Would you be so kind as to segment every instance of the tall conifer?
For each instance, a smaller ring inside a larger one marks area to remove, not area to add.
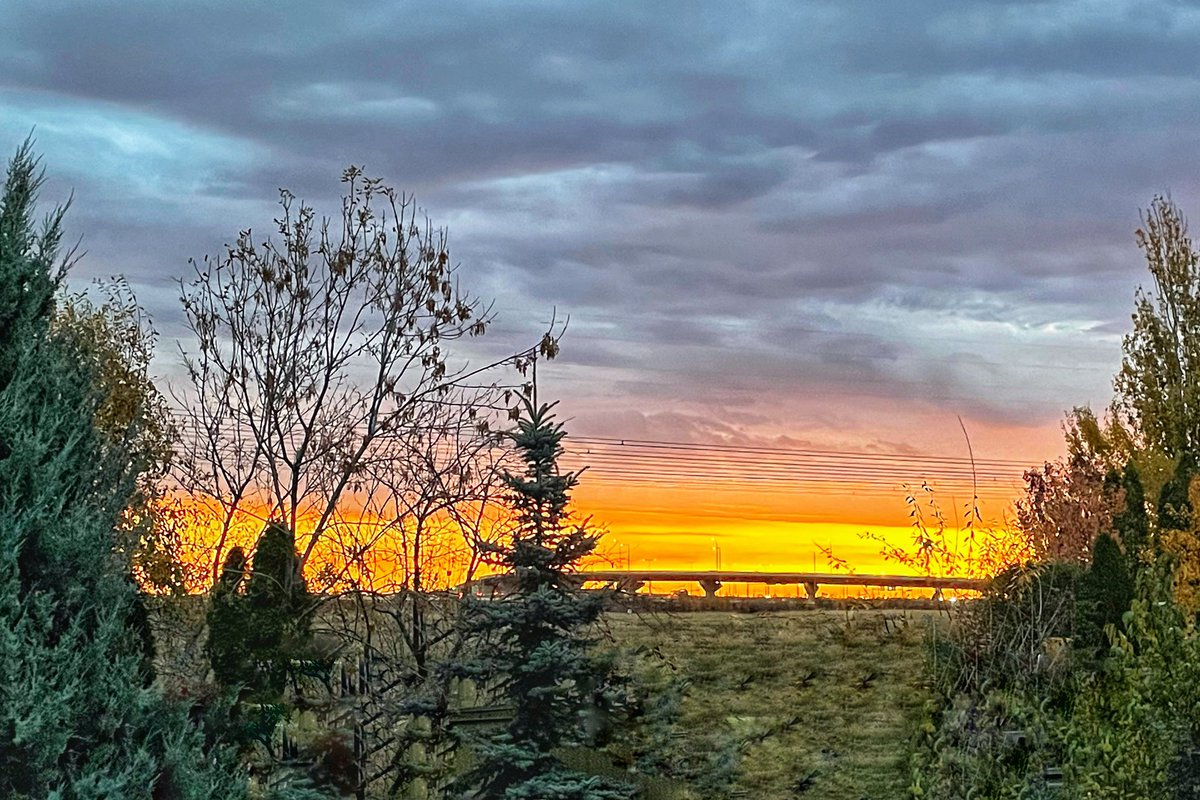
[[[93,379],[69,338],[53,336],[48,323],[67,262],[60,254],[62,208],[51,213],[40,226],[35,221],[37,193],[43,178],[27,142],[10,162],[0,203],[0,798],[244,798],[244,781],[230,751],[207,743],[182,708],[168,704],[148,686],[136,623],[135,589],[114,545],[117,522],[131,495],[140,465],[103,441],[92,424],[98,399]]]
[[[635,796],[635,789],[568,768],[557,756],[565,748],[588,745],[598,707],[610,680],[609,670],[592,656],[587,632],[603,612],[601,598],[581,592],[569,576],[595,547],[598,537],[572,518],[567,505],[579,473],[561,473],[557,465],[565,432],[551,413],[553,406],[526,399],[524,413],[510,437],[525,465],[522,474],[504,474],[517,527],[509,540],[491,549],[493,561],[510,569],[516,579],[516,592],[497,600],[468,600],[466,618],[469,629],[488,645],[475,660],[463,666],[460,672],[493,687],[501,699],[512,707],[514,717],[506,727],[476,746],[479,762],[467,780],[475,797],[489,800],[524,798],[543,800],[620,800]]]
[[[1124,508],[1114,516],[1113,522],[1128,561],[1132,568],[1136,567],[1140,553],[1150,544],[1150,525],[1146,508],[1145,493],[1139,470],[1131,459],[1125,466],[1120,479],[1124,494]]]

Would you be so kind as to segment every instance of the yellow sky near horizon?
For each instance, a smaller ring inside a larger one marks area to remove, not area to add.
[[[948,545],[966,555],[970,533],[964,525],[976,490],[981,520],[974,523],[977,534],[1010,528],[1012,504],[1021,492],[1019,461],[993,460],[993,470],[964,480],[961,464],[916,464],[927,474],[930,491],[892,477],[890,463],[855,460],[872,454],[839,453],[850,458],[842,479],[804,470],[809,467],[777,461],[773,467],[781,476],[762,484],[745,476],[743,456],[702,451],[670,450],[651,463],[648,449],[629,453],[633,463],[642,458],[646,475],[603,467],[610,456],[593,444],[594,468],[584,473],[572,496],[575,515],[590,518],[593,526],[603,534],[594,565],[640,569],[715,569],[755,571],[850,572],[861,574],[910,574],[922,571],[882,555],[886,545],[865,535],[884,538],[887,544],[913,552],[914,527],[906,492],[913,492],[927,529],[944,528]],[[399,531],[378,544],[370,569],[394,584],[403,547]],[[337,560],[340,547],[361,542],[368,536],[350,524],[315,553],[309,574]],[[250,513],[230,543],[250,547],[262,523],[261,514]],[[438,566],[439,583],[455,583],[464,564],[461,554],[452,554],[447,567]],[[213,539],[212,532],[199,534],[193,557],[202,560]],[[933,568],[935,574],[977,575],[967,563],[948,569]],[[864,482],[860,472],[882,468],[881,477]],[[786,451],[762,450],[759,455],[766,460]],[[674,477],[667,466],[673,458],[678,464]],[[379,522],[367,520],[363,531]]]
[[[882,543],[864,537],[865,532],[885,538],[888,543],[911,551],[914,530],[902,489],[894,495],[819,495],[785,494],[770,498],[737,496],[736,492],[689,489],[666,490],[632,486],[582,484],[575,492],[576,511],[592,516],[593,522],[605,531],[600,550],[613,565],[644,569],[709,569],[720,568],[759,571],[852,571],[862,574],[904,574],[914,571],[881,555]],[[937,497],[936,491],[932,497],[943,512],[948,543],[958,542],[960,551],[966,554],[968,531],[964,528],[963,507],[969,498]],[[982,520],[976,528],[1004,528],[1015,491],[1007,496],[993,492],[979,503]],[[936,529],[927,497],[921,497],[927,528]],[[831,561],[830,555],[843,562],[840,566]]]

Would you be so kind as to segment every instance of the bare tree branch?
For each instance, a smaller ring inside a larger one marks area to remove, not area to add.
[[[420,591],[429,530],[466,525],[478,506],[491,501],[492,428],[500,412],[514,406],[528,365],[539,356],[554,357],[560,330],[553,320],[538,345],[479,365],[453,356],[454,343],[483,335],[493,318],[492,308],[461,289],[445,232],[419,217],[414,201],[351,167],[343,176],[346,192],[339,218],[318,220],[313,209],[282,190],[275,235],[262,239],[243,229],[222,257],[195,263],[192,281],[181,285],[181,300],[196,349],[181,351],[190,386],[175,397],[182,410],[183,446],[174,475],[183,491],[210,501],[220,510],[211,564],[214,581],[231,534],[243,521],[259,518],[278,520],[295,529],[304,565],[326,544],[350,559],[326,576],[336,581],[371,548],[399,533],[413,588]]]

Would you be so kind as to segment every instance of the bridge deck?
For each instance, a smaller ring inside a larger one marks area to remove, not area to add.
[[[806,572],[790,572],[675,570],[588,570],[574,573],[573,578],[581,585],[588,583],[611,583],[624,590],[635,591],[650,582],[698,582],[708,596],[714,596],[724,583],[757,583],[769,585],[803,585],[810,599],[815,599],[819,586],[853,586],[899,588],[924,588],[933,590],[935,599],[940,599],[943,589],[981,591],[987,584],[987,580],[955,576],[865,575]],[[508,573],[484,577],[474,582],[476,588],[489,586],[501,591],[510,590],[514,580]]]
[[[671,582],[687,582],[716,581],[720,583],[803,584],[895,587],[914,588],[980,590],[986,586],[987,580],[952,576],[941,577],[931,576],[856,574],[801,572],[713,571],[678,570],[589,570],[575,573],[577,579],[599,582],[617,582],[629,580]]]

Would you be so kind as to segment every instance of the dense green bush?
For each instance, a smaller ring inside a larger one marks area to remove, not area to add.
[[[1200,637],[1172,600],[1170,565],[1165,559],[1149,567],[1138,579],[1135,599],[1124,620],[1124,630],[1109,626],[1111,647],[1102,668],[1086,676],[1081,685],[1075,709],[1064,731],[1069,750],[1066,765],[1074,796],[1094,798],[1161,798],[1193,796],[1196,787],[1187,761],[1196,744],[1200,721],[1195,712],[1200,705]]]
[[[1070,644],[1077,620],[1076,594],[1086,573],[1072,564],[1054,564],[1011,569],[998,577],[980,600],[968,604],[953,617],[949,631],[936,634],[930,644],[931,701],[920,729],[913,765],[911,796],[925,798],[983,797],[1000,799],[1037,797],[1046,790],[1045,768],[1062,762],[1061,725],[1070,715],[1077,686],[1076,660]]]
[[[1200,634],[1172,598],[1172,563],[1166,556],[1145,564],[1129,593],[1129,605],[1117,621],[1111,619],[1124,590],[1115,579],[1105,582],[1104,569],[1115,568],[1115,550],[1098,543],[1094,568],[1077,581],[1080,628],[1089,632],[1104,618],[1102,647],[1088,641],[1074,648],[1057,636],[1035,635],[1037,618],[1021,613],[1031,602],[1050,596],[1037,569],[1026,575],[1021,592],[995,591],[963,613],[948,635],[935,642],[934,693],[914,756],[911,796],[927,798],[1142,798],[1152,800],[1200,796],[1200,772],[1196,760],[1200,739]],[[1013,645],[1040,656],[1028,660],[1000,654]],[[1063,786],[1056,788],[1047,777],[1061,771]],[[1064,632],[1054,625],[1042,626],[1042,634]],[[1104,585],[1114,590],[1108,597],[1099,593]]]
[[[1121,629],[1123,616],[1130,606],[1134,595],[1134,585],[1125,556],[1112,536],[1106,533],[1098,537],[1094,546],[1091,566],[1078,585],[1076,629],[1073,642],[1074,647],[1080,654],[1097,653],[1108,647],[1109,637],[1105,630],[1111,625]]]

